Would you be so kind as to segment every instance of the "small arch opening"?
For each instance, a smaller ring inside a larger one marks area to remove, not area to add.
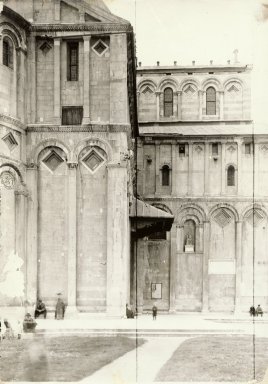
[[[216,91],[214,87],[208,87],[206,91],[206,115],[216,115]]]
[[[227,170],[227,186],[235,186],[235,170],[234,166],[230,165]]]
[[[14,61],[14,55],[13,51],[14,51],[13,43],[9,37],[5,36],[3,39],[2,61],[4,65],[8,67],[13,69]]]
[[[167,117],[171,117],[173,114],[173,92],[172,88],[168,87],[169,88],[165,88],[164,93],[164,116]]]
[[[168,165],[164,165],[162,168],[162,186],[169,186],[170,184],[170,169]]]

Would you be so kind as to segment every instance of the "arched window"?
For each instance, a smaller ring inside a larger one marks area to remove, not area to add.
[[[13,44],[11,40],[8,37],[4,37],[3,42],[3,58],[2,56],[3,65],[4,65],[10,68],[13,68]]]
[[[206,91],[206,115],[216,115],[216,92],[215,88],[211,87],[208,87]]]
[[[184,224],[184,248],[185,252],[193,252],[195,251],[196,235],[196,225],[194,221],[190,219],[188,220],[186,220]]]
[[[235,170],[234,166],[230,165],[227,170],[227,186],[235,186]]]
[[[169,166],[165,165],[162,168],[162,186],[169,186],[170,181],[169,178],[170,180],[169,174],[170,176],[170,170]]]
[[[164,116],[167,117],[171,117],[173,114],[173,90],[170,88],[166,88],[164,91]]]

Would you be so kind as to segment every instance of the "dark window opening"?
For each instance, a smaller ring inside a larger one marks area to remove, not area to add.
[[[170,88],[166,88],[164,91],[164,116],[167,117],[171,117],[173,114],[173,90]]]
[[[216,90],[212,87],[208,87],[206,91],[206,115],[216,115]]]
[[[230,165],[228,168],[227,173],[227,186],[235,186],[235,170],[234,166]]]
[[[212,143],[212,155],[217,156],[218,156],[218,143]]]
[[[245,154],[250,155],[251,153],[251,144],[250,143],[246,143],[245,146]]]
[[[185,144],[180,144],[179,147],[179,155],[181,156],[185,156]]]
[[[10,39],[5,37],[3,40],[3,65],[4,65],[10,68],[13,68],[13,45]]]
[[[83,114],[83,107],[63,107],[62,110],[62,125],[80,125],[82,124]]]
[[[70,81],[78,81],[79,65],[79,53],[78,42],[73,42],[71,43],[67,43],[67,80]]]
[[[170,169],[169,166],[166,165],[162,167],[162,186],[169,186],[170,173]]]
[[[153,240],[166,240],[166,232],[164,231],[160,231],[162,232],[156,232],[152,234],[151,233],[148,237],[148,239]]]

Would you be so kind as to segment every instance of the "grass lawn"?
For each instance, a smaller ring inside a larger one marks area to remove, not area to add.
[[[0,377],[1,381],[78,381],[90,375],[95,371],[136,347],[136,340],[125,337],[117,336],[113,337],[65,336],[50,338],[37,337],[33,339],[11,340],[3,340],[0,344]],[[143,343],[142,340],[139,345]]]
[[[157,376],[156,381],[247,381],[253,380],[253,341],[252,336],[211,336],[209,335],[187,340],[176,350],[171,358],[162,368]],[[268,367],[268,339],[260,338],[255,338],[255,356],[256,380],[262,380],[265,372]]]

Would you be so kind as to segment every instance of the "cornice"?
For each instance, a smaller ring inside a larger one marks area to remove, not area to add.
[[[252,196],[244,196],[238,196],[213,196],[197,197],[183,196],[179,197],[175,196],[167,196],[163,197],[157,196],[152,196],[148,197],[142,196],[142,200],[150,202],[175,202],[179,203],[183,202],[184,204],[191,203],[204,203],[208,204],[213,203],[231,203],[235,204],[240,203],[252,203],[253,201]],[[254,198],[254,203],[268,203],[268,196],[259,196]]]
[[[44,125],[35,124],[31,125],[28,125],[26,129],[27,132],[107,132],[105,133],[114,132],[130,132],[131,127],[129,126],[131,125],[109,124],[94,124],[69,126],[49,125]]]
[[[105,23],[99,22],[101,23],[88,24],[84,23],[76,24],[35,24],[31,25],[30,30],[32,32],[44,32],[75,31],[79,31],[100,32],[98,33],[107,32],[133,32],[133,28],[132,28],[131,24],[125,23],[127,24],[113,23]]]

